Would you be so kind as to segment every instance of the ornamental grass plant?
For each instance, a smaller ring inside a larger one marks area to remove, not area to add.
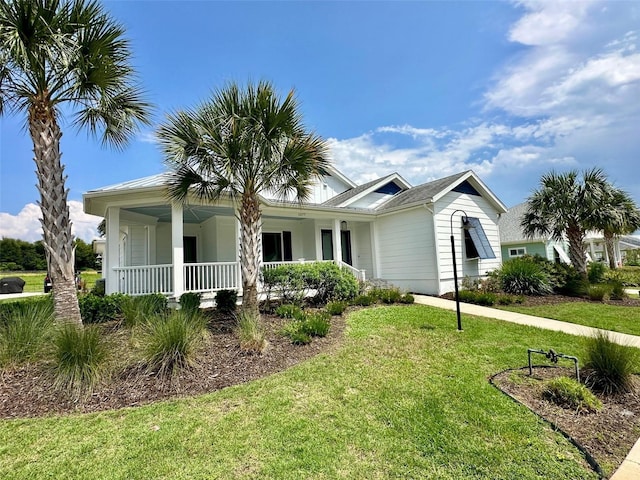
[[[585,384],[594,390],[599,391],[607,395],[629,392],[632,387],[633,375],[638,365],[638,350],[630,347],[613,342],[608,331],[600,331],[587,341],[585,368],[587,375]]]
[[[0,365],[15,365],[36,360],[40,357],[52,332],[54,321],[53,304],[49,298],[44,301],[34,301],[18,303],[0,320]]]

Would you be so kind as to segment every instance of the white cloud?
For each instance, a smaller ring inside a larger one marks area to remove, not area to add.
[[[32,242],[42,239],[42,229],[40,221],[41,215],[40,207],[33,203],[29,203],[16,215],[12,215],[4,212],[0,212],[0,237],[14,238]],[[70,215],[72,223],[72,233],[87,242],[89,242],[98,237],[97,227],[103,218],[86,214],[82,210],[82,202],[71,200],[69,204]]]

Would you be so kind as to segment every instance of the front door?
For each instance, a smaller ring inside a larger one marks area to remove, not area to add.
[[[342,261],[352,266],[353,265],[352,261],[352,257],[351,240],[350,231],[344,229],[341,233],[341,243],[342,257]]]
[[[197,245],[195,236],[184,236],[183,239],[183,259],[184,263],[197,263]]]

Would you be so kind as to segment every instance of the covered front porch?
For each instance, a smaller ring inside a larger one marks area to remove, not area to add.
[[[231,205],[171,204],[145,201],[135,205],[106,205],[106,240],[103,273],[107,293],[122,293],[132,295],[160,293],[176,299],[185,292],[213,293],[225,289],[237,290],[242,295],[241,271],[239,262],[240,242],[240,226]],[[317,261],[331,261],[349,270],[361,281],[373,274],[373,228],[370,217],[342,213],[335,219],[336,212],[317,211],[289,206],[265,206],[263,210],[263,220],[261,234],[261,268],[270,268],[277,265]]]

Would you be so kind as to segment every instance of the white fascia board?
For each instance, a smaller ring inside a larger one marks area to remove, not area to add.
[[[491,202],[499,213],[506,213],[508,210],[505,204],[502,203],[484,183],[480,179],[473,171],[469,171],[444,188],[433,197],[433,201],[435,202],[441,198],[458,185],[462,183],[466,180],[471,180],[471,182],[477,190],[480,190],[481,195]]]
[[[346,200],[337,206],[341,207],[345,207],[363,198],[377,189],[393,181],[397,181],[405,189],[411,188],[411,185],[403,178],[397,173],[393,173],[385,177],[383,177],[377,182],[362,192]],[[391,195],[390,199],[394,197]]]
[[[356,187],[357,185],[356,183],[351,180],[347,177],[334,166],[330,165],[324,169],[331,175],[336,177],[347,184],[348,185],[352,188]]]

